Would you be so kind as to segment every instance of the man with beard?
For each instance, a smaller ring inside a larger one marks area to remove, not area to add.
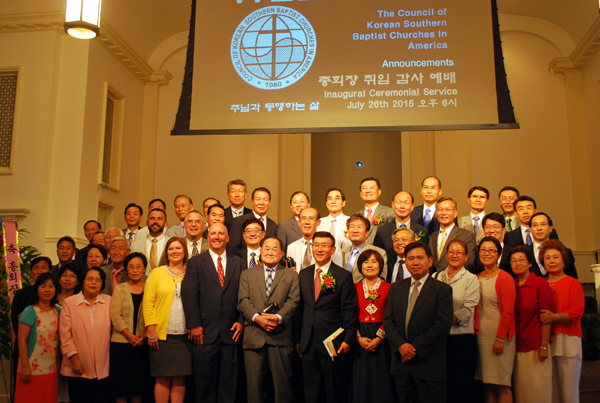
[[[131,252],[139,252],[144,254],[148,260],[148,264],[146,272],[147,277],[153,269],[166,264],[166,256],[164,253],[165,246],[167,239],[164,232],[167,222],[166,211],[157,208],[150,211],[147,221],[147,227],[149,232],[147,237],[136,239],[136,240],[131,247]]]

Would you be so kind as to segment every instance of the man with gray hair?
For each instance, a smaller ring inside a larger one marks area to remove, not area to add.
[[[203,240],[202,234],[206,225],[202,214],[196,210],[192,210],[185,218],[184,222],[186,237],[185,235],[188,252],[188,255],[190,259],[208,250],[208,242]]]
[[[130,252],[130,244],[126,237],[122,236],[115,236],[110,242],[108,251],[111,259],[111,263],[102,267],[102,269],[106,275],[106,282],[105,287],[102,291],[103,294],[112,295],[113,290],[116,285],[122,283],[127,282],[129,279],[126,268],[124,265],[124,261],[126,257]]]
[[[386,280],[390,284],[410,277],[410,272],[407,270],[405,262],[405,255],[404,253],[406,246],[415,241],[415,232],[409,228],[405,227],[399,227],[393,231],[392,238],[394,255],[389,254],[388,263],[388,274]]]

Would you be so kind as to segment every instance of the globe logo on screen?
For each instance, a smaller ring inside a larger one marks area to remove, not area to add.
[[[250,14],[239,24],[235,31],[232,39],[230,52],[233,65],[239,76],[247,83],[257,88],[274,90],[288,87],[302,78],[309,70],[314,60],[316,52],[316,37],[311,24],[303,15],[292,9],[285,7],[265,7]]]

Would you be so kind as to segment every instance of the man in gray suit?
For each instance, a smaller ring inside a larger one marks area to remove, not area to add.
[[[385,250],[368,243],[368,238],[370,227],[369,220],[359,214],[355,214],[347,220],[348,232],[351,245],[345,246],[342,251],[343,268],[352,273],[354,283],[364,280],[364,276],[358,271],[357,264],[358,257],[363,250],[375,250],[381,254],[384,260],[384,267],[380,268],[380,277],[385,281],[387,274],[387,256]]]
[[[473,232],[458,227],[455,222],[458,213],[456,201],[449,197],[441,197],[436,204],[436,216],[440,226],[440,230],[433,233],[429,239],[429,245],[432,251],[434,264],[431,268],[432,273],[436,268],[438,272],[444,270],[448,267],[447,255],[448,246],[449,242],[455,239],[464,241],[468,247],[468,259],[465,268],[473,273],[474,269],[474,264],[476,256],[476,244]]]
[[[278,223],[277,236],[283,243],[283,250],[286,251],[288,246],[292,243],[303,237],[299,222],[299,216],[302,210],[310,206],[310,201],[308,195],[301,191],[295,191],[290,198],[290,208],[294,216]]]
[[[142,238],[136,236],[136,240],[131,246],[131,252],[139,252],[145,255],[148,260],[148,266],[145,274],[149,277],[151,270],[160,266],[166,265],[166,255],[164,251],[167,239],[165,232],[165,228],[168,223],[166,213],[164,210],[157,208],[149,212],[147,223],[148,235]]]
[[[368,244],[373,244],[378,227],[394,220],[395,218],[395,213],[393,209],[389,207],[381,205],[379,201],[382,192],[379,179],[374,177],[367,177],[360,182],[360,196],[365,205],[365,208],[355,213],[361,215],[369,220],[371,227],[367,241]]]
[[[203,239],[202,235],[206,224],[205,223],[201,213],[197,210],[193,210],[188,213],[184,221],[186,237],[185,235],[188,252],[190,258],[198,255],[208,250],[209,246],[207,241]]]
[[[194,210],[192,199],[188,196],[183,194],[175,197],[174,202],[174,206],[176,214],[180,221],[179,223],[174,225],[167,230],[166,234],[167,238],[173,237],[173,236],[181,238],[185,237],[185,233],[184,222],[185,218],[190,211]]]
[[[276,403],[285,403],[294,401],[291,385],[292,369],[293,339],[291,321],[299,303],[300,297],[299,281],[296,273],[278,264],[284,254],[281,239],[271,237],[261,240],[261,257],[263,264],[241,272],[238,296],[238,309],[245,318],[243,346],[247,380],[248,402],[264,402],[265,386],[264,381],[267,365],[273,377]],[[272,313],[264,313],[264,309],[274,304],[278,304]]]
[[[467,201],[471,208],[470,214],[459,218],[458,221],[458,226],[474,233],[477,243],[484,237],[483,220],[486,214],[484,210],[489,202],[489,192],[486,188],[479,186],[475,186],[470,189],[468,193]]]

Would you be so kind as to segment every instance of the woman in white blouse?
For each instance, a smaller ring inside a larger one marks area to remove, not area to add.
[[[474,313],[480,297],[479,282],[476,276],[465,269],[464,266],[468,258],[468,248],[465,242],[458,240],[451,240],[448,245],[447,257],[449,265],[447,269],[434,275],[437,279],[451,286],[453,290],[453,322],[450,333],[447,339],[447,368],[448,402],[469,402],[474,401],[474,376],[476,367],[477,351],[477,339],[474,329]]]

